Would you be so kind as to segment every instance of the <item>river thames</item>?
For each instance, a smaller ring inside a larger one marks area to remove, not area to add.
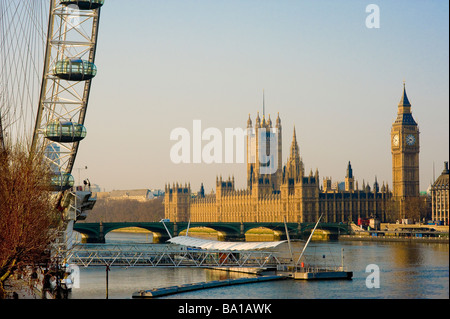
[[[326,266],[341,265],[341,253],[343,248],[344,263],[348,270],[353,272],[353,280],[319,281],[284,280],[231,286],[188,292],[161,297],[165,299],[365,299],[449,299],[449,245],[436,243],[400,243],[344,241],[328,241],[324,242],[311,242],[307,250],[307,259]],[[155,288],[229,278],[245,277],[250,275],[208,269],[192,268],[117,267],[112,266],[108,276],[108,299],[131,299],[133,292]],[[80,288],[74,289],[68,298],[75,299],[106,299],[106,274],[105,267],[94,267],[80,268]],[[109,233],[107,239],[109,243],[145,242],[149,240],[148,235],[131,233]],[[377,265],[379,270],[379,288],[370,284],[373,273],[365,269],[369,265]]]

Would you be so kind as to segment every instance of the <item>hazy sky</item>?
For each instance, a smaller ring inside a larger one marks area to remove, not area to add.
[[[216,0],[141,0],[129,1],[107,0],[102,9],[96,63],[99,73],[93,81],[86,122],[88,134],[80,146],[73,174],[76,179],[86,177],[103,189],[164,188],[165,183],[189,182],[195,192],[203,181],[207,192],[214,188],[216,175],[227,177],[234,174],[238,189],[246,186],[246,164],[173,164],[170,159],[170,149],[176,142],[170,140],[170,132],[179,126],[192,131],[193,120],[201,120],[203,129],[214,126],[224,132],[225,128],[246,127],[249,112],[254,122],[257,112],[262,113],[262,93],[265,89],[266,116],[270,113],[273,123],[279,111],[283,130],[283,160],[287,159],[295,125],[298,142],[307,173],[318,168],[321,179],[328,175],[335,181],[344,181],[348,161],[352,162],[353,172],[361,187],[363,179],[372,186],[376,175],[380,184],[385,181],[392,187],[390,132],[405,81],[413,115],[420,128],[420,188],[425,191],[433,177],[433,162],[438,177],[449,157],[449,1],[390,1]],[[380,28],[366,28],[366,6],[373,3],[380,7]],[[86,165],[88,170],[76,170]]]

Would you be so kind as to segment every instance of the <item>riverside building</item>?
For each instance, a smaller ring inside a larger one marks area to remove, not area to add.
[[[432,214],[432,220],[434,221],[441,222],[445,225],[449,225],[449,175],[448,162],[444,162],[444,169],[440,176],[436,180],[433,184],[431,188]]]

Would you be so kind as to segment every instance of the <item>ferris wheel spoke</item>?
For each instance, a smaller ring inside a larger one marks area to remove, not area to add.
[[[0,114],[2,122],[2,135],[15,139],[22,139],[30,134],[31,127],[30,122],[35,118],[32,106],[36,101],[40,79],[39,73],[43,73],[40,64],[43,59],[42,29],[38,24],[42,24],[43,8],[49,6],[42,1],[25,0],[21,1],[13,0],[0,0],[0,63],[1,67],[0,90]]]

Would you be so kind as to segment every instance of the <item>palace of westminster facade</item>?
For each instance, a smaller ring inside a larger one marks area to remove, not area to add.
[[[247,134],[247,189],[236,190],[234,177],[226,179],[216,178],[216,193],[205,194],[203,184],[195,197],[189,185],[165,185],[165,217],[175,222],[185,221],[198,222],[284,222],[316,222],[321,214],[323,222],[339,222],[356,221],[360,218],[376,218],[383,222],[388,220],[390,215],[397,219],[402,217],[402,203],[409,198],[419,198],[419,133],[418,126],[411,114],[411,106],[407,97],[405,87],[399,103],[397,117],[391,127],[391,142],[393,185],[392,191],[385,182],[380,186],[376,179],[372,187],[364,182],[361,188],[354,177],[350,161],[348,164],[344,187],[332,186],[331,179],[325,177],[321,187],[318,170],[305,174],[304,165],[301,158],[294,128],[288,161],[282,167],[282,128],[279,114],[273,127],[271,119],[256,117],[254,127],[249,115],[247,127],[254,134]],[[267,139],[263,145],[267,148],[272,147],[270,139],[276,140],[276,166],[267,173],[263,168],[264,164],[260,162],[261,139]],[[271,133],[260,134],[261,130]]]

